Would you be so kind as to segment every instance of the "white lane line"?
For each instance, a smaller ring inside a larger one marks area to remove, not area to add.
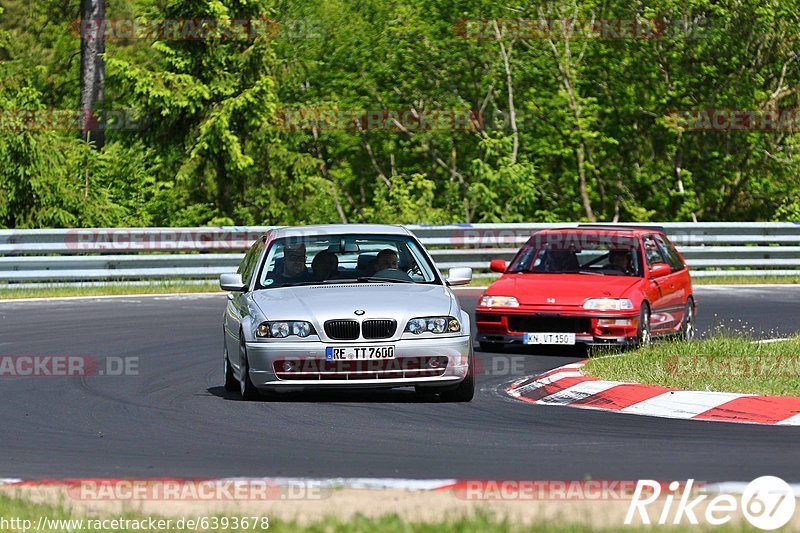
[[[214,481],[220,484],[230,482],[239,485],[258,483],[281,486],[288,486],[304,484],[313,484],[321,487],[332,488],[342,487],[358,489],[384,489],[433,490],[455,484],[459,480],[453,479],[419,479],[387,478],[301,478],[282,477],[274,478],[264,478],[237,477],[233,478],[225,478]]]
[[[777,338],[765,339],[754,341],[752,342],[755,344],[769,344],[773,343],[787,341],[792,339],[787,337],[788,338]]]
[[[783,420],[776,423],[777,425],[781,425],[800,426],[800,413],[798,413],[788,418]]]
[[[701,486],[698,490],[702,493],[725,494],[742,494],[749,484],[749,482],[720,482]],[[796,497],[800,498],[800,484],[789,484]]]
[[[669,418],[690,418],[740,397],[751,396],[746,394],[696,391],[671,391],[648,399],[622,409],[620,412]]]
[[[615,382],[603,381],[588,381],[576,384],[561,391],[538,400],[534,403],[543,404],[551,404],[566,405],[585,398],[605,391],[619,384]]]
[[[559,372],[532,382],[516,389],[512,391],[517,396],[525,392],[531,391],[553,383],[565,378],[580,377],[584,377],[582,373],[575,371],[568,371],[564,372]]]

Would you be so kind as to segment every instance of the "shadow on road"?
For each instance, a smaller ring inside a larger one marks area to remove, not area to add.
[[[417,393],[411,388],[399,388],[397,389],[313,390],[298,392],[270,393],[261,395],[260,401],[264,402],[293,403],[396,403],[400,404],[421,403],[444,403],[438,395],[427,393]],[[242,401],[239,393],[226,391],[223,386],[209,387],[207,391],[214,396],[227,400]]]

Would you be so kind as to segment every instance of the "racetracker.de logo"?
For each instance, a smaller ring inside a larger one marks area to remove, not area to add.
[[[319,500],[329,497],[331,490],[319,481],[311,480],[295,480],[284,483],[278,483],[272,480],[246,479],[196,480],[164,479],[136,480],[85,479],[69,482],[67,491],[71,499],[85,501],[264,501]]]
[[[559,501],[570,500],[581,501],[626,500],[630,498],[637,486],[637,480],[595,480],[573,481],[547,480],[527,480],[481,481],[476,480],[460,482],[453,488],[453,493],[457,498],[472,501],[515,501],[519,500],[530,501],[541,501],[552,500]]]
[[[481,112],[467,109],[394,109],[384,108],[371,110],[367,109],[318,106],[279,109],[274,116],[274,124],[281,131],[346,131],[350,132],[367,131],[417,132],[422,131],[478,131],[484,128]]]
[[[643,40],[660,38],[664,32],[664,22],[656,19],[599,19],[577,18],[471,18],[458,21],[455,25],[454,32],[462,38],[469,40]]]
[[[0,378],[54,377],[105,376],[122,376],[139,375],[139,358],[111,356],[103,358],[79,355],[0,355]]]
[[[162,250],[182,251],[193,250],[244,250],[250,247],[254,241],[263,235],[262,231],[210,228],[193,228],[180,230],[167,229],[161,230],[123,229],[79,229],[69,230],[65,236],[65,245],[69,250],[82,251],[119,251],[134,250],[139,251]]]
[[[69,33],[83,40],[134,40],[138,39],[153,40],[240,40],[251,41],[260,37],[273,38],[280,33],[280,24],[275,20],[268,18],[244,19],[192,18],[156,19],[126,18],[119,19],[99,18],[74,20]]]

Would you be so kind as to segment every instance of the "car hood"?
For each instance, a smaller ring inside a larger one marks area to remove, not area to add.
[[[627,291],[643,279],[638,277],[582,274],[507,274],[489,286],[485,293],[487,295],[515,296],[522,305],[549,305],[582,306],[586,299],[592,298],[609,297],[615,298],[624,297]]]
[[[318,326],[328,319],[356,319],[381,318],[394,319],[401,323],[415,317],[452,315],[456,317],[459,310],[457,301],[449,289],[441,285],[408,284],[404,283],[344,283],[331,285],[319,285],[258,290],[252,296],[254,302],[262,312],[265,320],[310,320]],[[364,314],[359,316],[355,314],[355,310],[363,310]]]

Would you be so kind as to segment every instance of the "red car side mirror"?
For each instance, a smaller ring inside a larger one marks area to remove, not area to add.
[[[496,260],[491,260],[490,265],[490,270],[494,272],[505,273],[507,269],[507,261],[499,259],[494,259]]]
[[[650,277],[657,278],[665,276],[671,274],[671,268],[668,264],[662,263],[655,263],[650,269]]]

